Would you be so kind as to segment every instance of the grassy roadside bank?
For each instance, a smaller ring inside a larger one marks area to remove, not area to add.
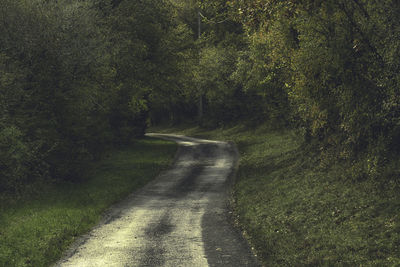
[[[176,148],[175,143],[148,138],[136,142],[128,147],[110,152],[107,158],[94,164],[88,172],[86,181],[73,184],[60,184],[46,187],[39,189],[42,193],[34,198],[27,198],[3,208],[0,213],[0,266],[36,266],[47,266],[58,259],[71,242],[78,236],[86,232],[98,222],[102,214],[109,206],[125,197],[131,192],[141,187],[156,176],[160,171],[171,163],[175,154]]]
[[[337,163],[322,167],[318,159],[312,151],[306,151],[295,133],[291,131],[276,132],[260,128],[250,130],[241,125],[233,128],[210,130],[183,127],[163,128],[163,132],[172,132],[213,139],[234,141],[238,146],[241,156],[237,183],[234,190],[235,206],[240,222],[252,244],[266,266],[400,266],[400,192],[397,185],[390,184],[382,184],[372,180],[353,182],[346,178],[348,167]]]

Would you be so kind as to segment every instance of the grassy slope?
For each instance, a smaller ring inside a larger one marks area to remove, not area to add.
[[[400,192],[392,186],[383,186],[375,181],[349,182],[346,178],[346,167],[336,163],[322,169],[317,158],[309,151],[304,150],[298,137],[291,131],[274,132],[263,129],[249,130],[242,126],[232,128],[208,131],[197,128],[176,128],[164,129],[165,132],[180,132],[187,135],[218,139],[231,140],[237,143],[241,156],[238,178],[235,190],[236,212],[245,231],[263,262],[268,266],[333,266],[400,266]]]
[[[112,204],[125,197],[131,192],[145,184],[154,177],[164,168],[170,164],[177,148],[174,143],[147,138],[121,150],[112,152],[107,158],[93,166],[87,176],[87,181],[77,184],[61,184],[41,189],[43,193],[35,199],[26,199],[1,210],[0,217],[0,266],[46,266],[58,259],[70,243],[79,235],[86,232],[98,222],[101,217],[102,212]]]

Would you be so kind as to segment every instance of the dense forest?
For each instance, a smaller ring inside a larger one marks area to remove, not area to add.
[[[144,134],[149,115],[154,106],[170,103],[180,87],[185,59],[184,49],[190,49],[190,30],[179,22],[174,5],[167,1],[59,1],[1,0],[0,78],[0,107],[0,192],[19,193],[25,186],[39,181],[66,180],[79,179],[79,174],[85,163],[102,157],[102,153],[112,146],[124,145],[134,137],[139,137]]]
[[[304,139],[304,144],[318,150],[322,161],[338,160],[351,164],[351,177],[356,181],[371,178],[384,182],[390,179],[396,180],[400,141],[400,39],[400,4],[392,0],[377,1],[355,0],[310,0],[288,1],[266,0],[229,1],[221,0],[148,0],[144,1],[110,0],[0,0],[0,192],[21,193],[28,184],[58,180],[77,180],[85,162],[99,159],[109,147],[123,145],[144,134],[148,126],[167,122],[177,123],[195,119],[204,126],[223,126],[245,120],[249,125],[266,124],[273,128],[289,127],[297,129]]]

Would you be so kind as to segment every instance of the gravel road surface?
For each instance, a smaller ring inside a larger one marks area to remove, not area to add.
[[[124,201],[116,205],[109,210],[100,224],[89,233],[78,240],[70,249],[64,258],[54,266],[108,266],[169,266],[173,267],[182,266],[239,266],[259,266],[246,242],[242,237],[240,231],[233,226],[229,213],[228,202],[229,192],[238,157],[234,146],[228,143],[190,138],[176,135],[154,134],[147,134],[149,136],[171,140],[177,142],[179,146],[174,165],[142,189],[132,194]]]

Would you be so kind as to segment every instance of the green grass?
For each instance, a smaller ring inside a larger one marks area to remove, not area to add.
[[[104,211],[113,204],[127,196],[131,192],[141,187],[156,176],[160,171],[171,163],[177,147],[174,143],[154,139],[147,138],[137,141],[132,145],[123,149],[110,152],[107,158],[99,162],[93,164],[87,174],[85,181],[78,183],[65,183],[49,186],[45,186],[40,189],[42,193],[35,197],[27,197],[2,208],[0,215],[0,266],[47,266],[56,261],[75,238],[86,232],[99,221]]]
[[[234,207],[240,223],[265,266],[400,266],[400,189],[394,182],[383,183],[372,179],[359,182],[353,181],[349,176],[350,163],[342,164],[333,162],[322,168],[317,154],[304,147],[294,131],[272,131],[262,127],[255,129],[247,129],[243,125],[231,128],[211,130],[205,130],[197,127],[165,128],[163,132],[178,132],[189,135],[224,140],[231,140],[237,143],[241,156],[237,182],[234,189]]]

